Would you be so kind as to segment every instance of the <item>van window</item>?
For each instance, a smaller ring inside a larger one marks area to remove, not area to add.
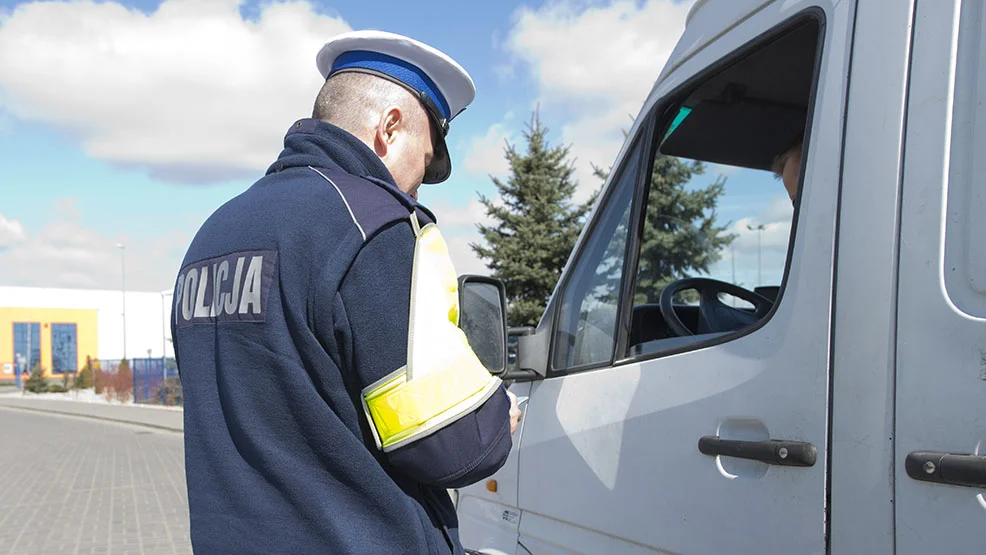
[[[657,144],[643,209],[634,282],[627,357],[657,356],[731,334],[738,336],[764,321],[780,298],[793,231],[792,223],[801,185],[802,160],[808,156],[803,146],[815,72],[818,25],[814,20],[804,20],[752,47],[736,61],[678,95],[657,127]]]
[[[986,148],[986,35],[981,31],[986,25],[986,11],[981,3],[962,3],[956,61],[947,186],[947,216],[945,226],[944,284],[949,297],[959,310],[972,317],[986,318],[986,241],[986,219],[982,218],[986,210],[986,159],[982,154]]]
[[[642,147],[639,143],[626,158],[626,163],[614,181],[607,198],[603,199],[602,204],[587,237],[587,241],[565,283],[554,340],[553,369],[561,369],[612,362],[614,352],[618,309],[625,262],[633,196],[639,171]]]

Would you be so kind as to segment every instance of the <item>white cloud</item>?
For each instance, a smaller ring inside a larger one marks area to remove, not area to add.
[[[764,206],[758,217],[743,218],[733,224],[726,232],[738,235],[732,244],[720,253],[721,258],[710,270],[709,275],[714,278],[735,283],[748,288],[761,284],[779,285],[785,268],[793,214],[793,208],[789,199],[785,196],[777,196]],[[761,223],[765,226],[762,232],[756,229]]]
[[[482,239],[476,227],[477,224],[490,225],[494,222],[486,213],[486,209],[477,198],[471,198],[465,207],[448,205],[439,203],[431,206],[437,218],[449,248],[449,253],[458,274],[473,274],[488,275],[489,271],[484,262],[480,260],[470,246],[470,243],[481,243]],[[493,197],[494,204],[501,204],[500,197]]]
[[[615,99],[642,101],[674,46],[684,27],[684,22],[690,3],[673,3],[667,0],[652,0],[638,6],[638,2],[618,1],[604,7],[593,7],[582,10],[574,3],[565,2],[550,4],[538,10],[521,9],[508,41],[511,49],[532,66],[540,91],[564,98],[611,101]]]
[[[468,244],[479,241],[480,237],[476,232],[455,235],[447,234],[446,239],[453,264],[458,274],[471,274],[488,275],[489,271],[483,261],[482,262]]]
[[[789,222],[792,220],[794,211],[793,205],[789,197],[785,196],[777,196],[772,198],[770,202],[764,209],[760,217],[761,220],[766,222],[783,221]]]
[[[729,231],[738,235],[732,246],[737,250],[741,252],[757,252],[761,247],[766,251],[770,250],[786,253],[790,237],[793,214],[793,207],[789,199],[785,196],[772,197],[769,203],[764,206],[758,217],[750,217],[741,219],[734,224]],[[765,226],[762,232],[756,228],[761,225]]]
[[[744,168],[737,166],[724,165],[724,164],[711,163],[706,165],[705,175],[716,176],[720,176],[720,175],[728,177],[736,174],[743,170]]]
[[[170,287],[191,237],[176,231],[146,239],[129,238],[124,235],[108,237],[84,226],[74,199],[59,199],[55,204],[53,222],[35,234],[26,233],[22,225],[20,238],[6,250],[0,250],[0,267],[4,268],[0,283],[12,285],[77,288],[114,289],[121,288],[121,254],[125,257],[127,290],[159,291]],[[125,245],[123,254],[116,245],[121,243]]]
[[[442,203],[432,204],[431,208],[438,220],[440,227],[444,230],[452,228],[465,228],[470,231],[475,231],[477,224],[489,225],[494,221],[487,215],[485,206],[476,198],[471,198],[465,207],[448,205]],[[496,206],[501,203],[499,196],[492,198]]]
[[[480,176],[494,175],[498,177],[509,173],[509,165],[504,155],[505,147],[508,142],[512,144],[516,143],[514,136],[507,127],[507,123],[497,123],[490,126],[484,135],[478,135],[471,138],[463,160],[463,167],[469,173]],[[509,113],[504,120],[508,121],[512,118]]]
[[[27,235],[24,227],[21,222],[15,219],[7,218],[0,212],[0,252],[26,239]]]
[[[791,221],[780,221],[765,223],[762,231],[755,229],[762,223],[752,218],[743,218],[735,223],[729,232],[739,235],[732,244],[738,252],[756,252],[761,246],[765,250],[777,250],[786,252],[790,233]]]
[[[0,112],[8,111],[22,120],[46,123],[66,131],[79,140],[88,155],[119,163],[150,168],[153,173],[175,179],[200,181],[254,174],[268,165],[279,150],[282,134],[293,120],[309,116],[321,82],[313,59],[324,41],[350,28],[342,18],[317,14],[311,4],[299,0],[264,5],[255,21],[241,18],[238,0],[166,0],[150,15],[114,2],[34,2],[20,5],[0,20]]]
[[[691,2],[674,3],[669,0],[651,0],[647,2],[616,1],[601,7],[581,8],[570,2],[551,3],[537,10],[523,8],[517,14],[517,20],[506,42],[507,47],[530,71],[544,106],[563,105],[577,115],[561,127],[563,143],[572,145],[580,187],[579,198],[584,198],[600,185],[592,175],[592,164],[607,168],[611,165],[624,140],[622,129],[628,129],[684,28],[684,21]]]

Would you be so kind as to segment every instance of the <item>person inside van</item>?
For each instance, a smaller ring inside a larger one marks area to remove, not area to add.
[[[802,159],[803,141],[803,136],[799,134],[792,145],[782,153],[776,156],[773,163],[772,170],[776,177],[782,180],[785,187],[793,204],[796,200],[798,187],[799,176]]]

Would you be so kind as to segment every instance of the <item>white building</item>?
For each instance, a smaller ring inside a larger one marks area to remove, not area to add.
[[[69,354],[74,349],[80,362],[84,364],[86,355],[101,359],[121,359],[125,354],[129,359],[149,357],[174,357],[169,323],[171,315],[172,292],[126,292],[124,309],[124,294],[119,290],[90,290],[0,286],[0,365],[14,362],[15,352],[25,351],[23,336],[39,337],[42,350],[51,348],[52,344],[69,345],[54,348],[57,357],[60,348]],[[41,358],[50,368],[52,357],[42,352]],[[21,329],[19,346],[15,346],[15,332]],[[36,350],[38,340],[34,338]]]

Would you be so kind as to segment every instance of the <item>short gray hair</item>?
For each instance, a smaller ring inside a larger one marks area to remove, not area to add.
[[[332,75],[323,85],[316,99],[313,111],[313,117],[333,124],[358,136],[365,130],[375,125],[380,112],[393,105],[400,107],[409,121],[413,122],[419,117],[426,117],[423,106],[403,87],[386,79],[371,74],[351,71]]]
[[[777,179],[781,179],[786,162],[789,156],[795,153],[801,154],[801,150],[803,147],[803,135],[798,135],[787,149],[775,156],[772,162],[771,170]]]

